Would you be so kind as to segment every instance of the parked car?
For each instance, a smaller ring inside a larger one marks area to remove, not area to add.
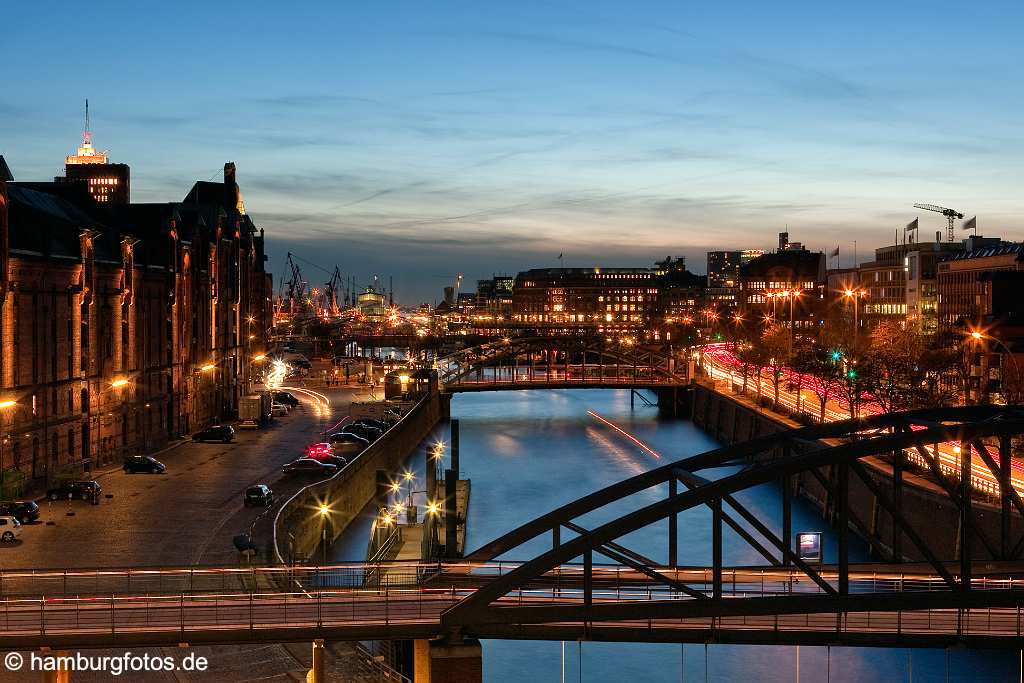
[[[323,462],[310,458],[302,457],[283,466],[282,471],[285,474],[305,474],[325,476],[329,476],[337,471],[337,466],[333,464]]]
[[[48,490],[46,495],[50,500],[73,499],[90,500],[93,504],[99,504],[100,497],[102,489],[99,483],[93,480],[88,481],[82,480],[67,480],[55,487]]]
[[[329,441],[335,453],[346,454],[355,454],[361,452],[369,445],[369,441],[352,433],[346,432],[340,432],[330,436]]]
[[[272,391],[272,397],[274,402],[283,404],[293,408],[299,406],[299,401],[292,393],[285,391]]]
[[[323,442],[312,444],[306,447],[305,453],[305,457],[313,457],[317,455],[328,455],[333,454],[334,450],[330,443]]]
[[[234,428],[229,425],[215,425],[194,434],[192,438],[194,442],[198,442],[219,441],[224,443],[228,443],[233,440],[235,432]]]
[[[362,438],[371,444],[375,441],[384,433],[378,428],[363,424],[349,424],[342,429],[342,433],[346,433],[353,434]]]
[[[0,502],[0,515],[13,516],[22,524],[34,522],[38,520],[40,515],[40,510],[38,504],[33,501],[8,501],[6,502]]]
[[[123,468],[124,472],[129,474],[136,473],[140,473],[163,474],[166,470],[166,466],[161,462],[150,456],[137,455],[131,456],[124,461]]]
[[[387,423],[373,418],[362,418],[353,422],[354,425],[364,425],[377,428],[382,432],[385,432],[391,426]]]
[[[287,405],[279,403],[273,403],[271,409],[271,413],[273,417],[282,417],[288,415],[289,409]]]
[[[348,463],[347,459],[332,452],[327,453],[319,452],[315,454],[307,455],[307,457],[311,458],[323,463],[329,463],[334,465],[339,469],[343,469]]]
[[[0,541],[9,543],[15,541],[17,537],[21,535],[22,530],[22,526],[16,517],[9,515],[0,516]]]
[[[259,484],[247,488],[244,495],[244,506],[257,506],[268,507],[273,504],[274,497],[271,489],[266,484]]]

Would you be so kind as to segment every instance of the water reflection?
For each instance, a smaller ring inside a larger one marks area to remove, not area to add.
[[[466,546],[473,549],[528,520],[590,492],[662,464],[719,446],[689,422],[658,419],[657,409],[639,404],[631,411],[628,390],[531,390],[457,395],[451,412],[461,423],[461,475],[473,480]],[[801,681],[908,681],[912,670],[914,681],[995,681],[1018,680],[1015,654],[919,650],[909,657],[907,650],[809,647],[638,644],[568,643],[564,663],[567,679],[597,682],[667,682],[686,681],[795,681],[799,656]],[[486,681],[559,681],[563,667],[562,646],[558,642],[486,641],[483,650]],[[711,560],[710,510],[691,509],[680,515],[680,563],[709,564]],[[620,543],[659,562],[667,560],[667,522],[662,521],[630,534]],[[775,529],[781,518],[778,488],[766,484],[736,497]],[[580,523],[590,528],[668,495],[666,484],[634,495],[630,500],[587,515]],[[793,510],[793,531],[825,531],[826,560],[835,559],[835,538],[813,508],[798,501]],[[723,559],[729,564],[763,564],[761,557],[726,528]],[[336,559],[363,559],[369,520],[360,537],[336,544],[333,554]],[[590,410],[624,428],[664,457],[660,460],[588,414]],[[551,547],[547,537],[528,542],[505,557],[525,560]],[[415,460],[422,471],[422,452],[438,438],[448,441],[447,428],[428,438]],[[863,543],[851,547],[851,561],[867,558]],[[724,476],[730,472],[723,470],[708,476]]]

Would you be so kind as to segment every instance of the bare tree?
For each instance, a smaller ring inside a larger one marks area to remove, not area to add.
[[[790,333],[784,325],[776,324],[766,328],[761,336],[760,344],[767,366],[771,372],[771,379],[773,386],[773,405],[777,409],[779,401],[780,384],[786,367],[790,359]]]
[[[917,331],[893,321],[886,321],[879,324],[870,334],[870,343],[863,355],[863,363],[860,369],[864,386],[884,412],[910,408],[922,380],[921,359],[925,346]]]
[[[1001,367],[1001,394],[1008,405],[1018,405],[1024,402],[1024,372],[1015,356],[1010,354],[1003,354],[1000,359]]]
[[[795,362],[801,366],[801,370],[809,376],[808,385],[816,395],[819,405],[819,421],[824,423],[827,405],[829,401],[839,397],[839,375],[842,370],[840,355],[836,352],[826,348],[819,344],[814,344],[796,357]]]

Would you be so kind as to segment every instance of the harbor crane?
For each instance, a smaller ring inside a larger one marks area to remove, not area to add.
[[[917,208],[932,211],[940,213],[946,217],[948,222],[947,238],[949,242],[954,242],[954,220],[964,218],[964,214],[954,209],[939,206],[931,204],[916,203],[913,207]]]

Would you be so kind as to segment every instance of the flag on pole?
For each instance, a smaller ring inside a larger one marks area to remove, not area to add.
[[[840,253],[840,249],[838,245],[832,252],[831,251],[830,257],[839,257]]]
[[[558,257],[558,260],[562,260],[563,258],[563,253],[560,253]]]
[[[962,226],[963,230],[977,230],[976,216],[974,216],[964,222]]]
[[[905,232],[909,232],[918,230],[919,224],[919,219],[915,218],[914,220],[907,224],[905,228]]]

